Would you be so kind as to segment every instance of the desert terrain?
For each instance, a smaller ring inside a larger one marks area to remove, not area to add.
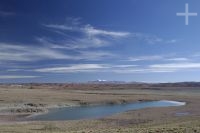
[[[169,83],[157,84],[135,83],[123,84],[105,83],[101,84],[95,83],[75,84],[71,83],[67,84],[0,84],[0,132],[5,133],[47,133],[51,132],[56,133],[87,133],[91,132],[104,133],[112,132],[131,133],[200,133],[200,84],[198,83]],[[74,120],[58,121],[26,121],[26,118],[42,113],[46,113],[50,110],[48,109],[75,106],[89,106],[105,104],[118,104],[148,101],[156,101],[159,100],[165,100],[182,101],[186,102],[186,106],[174,107],[169,107],[149,108],[137,110],[133,110],[97,119]]]

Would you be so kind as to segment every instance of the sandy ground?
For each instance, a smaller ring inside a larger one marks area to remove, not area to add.
[[[74,84],[66,85],[44,85],[39,85],[0,85],[0,132],[12,132],[16,133],[37,132],[79,132],[138,132],[178,132],[200,132],[200,88],[196,87],[157,87],[152,88],[127,85],[78,85]],[[69,106],[91,105],[98,104],[118,104],[126,102],[157,100],[165,100],[170,100],[183,101],[187,102],[187,106],[160,108],[151,108],[126,112],[95,120],[66,121],[58,122],[60,121],[48,122],[17,122],[16,120],[35,114],[48,111],[48,108],[55,108]]]

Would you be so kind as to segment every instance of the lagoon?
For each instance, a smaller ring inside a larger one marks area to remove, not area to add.
[[[172,101],[166,100],[160,100],[162,101],[157,101],[139,102],[129,103],[123,104],[105,105],[87,106],[71,107],[67,107],[58,109],[54,109],[45,114],[37,115],[33,117],[29,118],[29,120],[40,121],[53,121],[68,120],[72,120],[91,119],[96,119],[108,116],[115,114],[124,112],[132,110],[136,110],[140,109],[156,107],[167,107],[178,106],[182,106],[186,104],[185,102]]]

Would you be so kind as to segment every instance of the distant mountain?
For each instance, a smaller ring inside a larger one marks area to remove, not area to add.
[[[138,82],[134,82],[116,81],[109,81],[100,79],[98,80],[93,81],[89,81],[86,83],[12,83],[14,84],[10,83],[8,84],[0,83],[1,87],[3,85],[8,86],[19,87],[23,87],[24,85],[38,88],[39,87],[44,88],[44,86],[49,87],[49,86],[57,88],[56,87],[58,86],[62,88],[62,87],[66,88],[66,86],[69,87],[80,86],[95,84],[105,86],[110,85],[112,86],[113,84],[115,88],[118,87],[125,88],[123,87],[133,88],[137,87],[138,88],[152,88],[169,87],[169,88],[176,87],[199,87],[200,89],[200,82],[183,82],[165,83],[154,83]]]
[[[93,84],[126,84],[128,82],[122,81],[110,81],[98,79],[99,80],[92,81],[88,81],[88,83]]]

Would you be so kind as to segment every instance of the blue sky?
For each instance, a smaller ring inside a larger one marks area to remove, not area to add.
[[[199,9],[200,1],[196,0],[190,1],[186,0],[95,0],[50,0],[46,1],[36,0],[0,0],[0,82],[4,83],[9,82],[85,82],[98,79],[107,80],[158,82],[200,81],[200,37],[200,7]],[[185,17],[176,16],[176,13],[185,12],[185,3],[189,3],[189,12],[199,13],[196,17],[189,17],[189,25],[185,26]]]

